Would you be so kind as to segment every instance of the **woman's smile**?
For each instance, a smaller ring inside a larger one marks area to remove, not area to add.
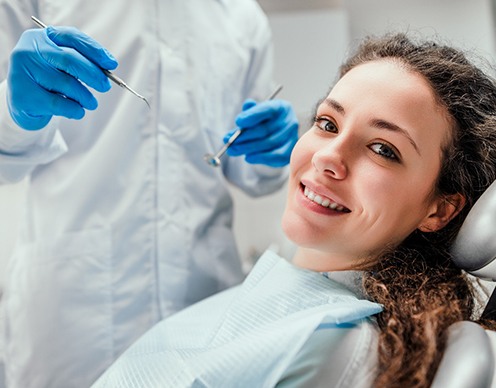
[[[334,199],[331,194],[327,194],[321,189],[315,189],[312,187],[319,187],[316,185],[309,185],[309,183],[305,184],[301,183],[300,188],[299,194],[303,196],[303,198],[300,197],[301,203],[309,209],[309,210],[317,212],[321,214],[334,215],[346,213],[350,213],[350,210],[345,206],[339,202]]]

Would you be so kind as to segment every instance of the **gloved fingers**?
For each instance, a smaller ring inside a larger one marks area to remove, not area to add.
[[[110,81],[100,68],[85,58],[76,53],[73,49],[64,48],[62,53],[51,56],[46,59],[50,64],[61,71],[70,75],[76,79],[81,81],[99,92],[107,92],[111,87]]]
[[[266,165],[272,167],[284,167],[289,163],[290,157],[291,152],[295,144],[287,143],[280,147],[269,152],[259,152],[247,154],[245,157],[246,162],[252,164],[261,164]]]
[[[117,61],[108,50],[86,34],[73,27],[54,27],[50,26],[46,28],[47,35],[53,42],[59,46],[73,48],[99,67],[109,70],[115,69],[119,65]]]
[[[280,138],[284,140],[284,138],[297,134],[298,124],[293,118],[285,119],[278,120],[266,121],[256,126],[245,128],[231,147],[236,145],[241,146],[245,143],[250,142],[267,142],[269,138]],[[224,137],[224,142],[226,142],[229,134]]]
[[[65,47],[60,47],[53,43],[50,39],[46,38],[48,44],[37,50],[40,59],[38,59],[40,67],[45,64],[45,69],[52,68],[57,69],[78,79],[99,92],[104,92],[109,90],[111,86],[108,78],[99,67],[78,52],[74,49]]]
[[[109,80],[100,68],[73,48],[61,47],[52,41],[48,36],[46,30],[33,29],[25,31],[13,51],[11,57],[11,67],[12,71],[20,71],[21,67],[29,74],[31,71],[31,67],[36,66],[41,70],[53,69],[54,68],[79,79],[91,87],[102,92],[109,90],[111,86]],[[39,75],[43,78],[42,70]]]
[[[245,111],[256,105],[258,103],[254,100],[252,99],[248,99],[246,100],[245,100],[242,107],[242,111]]]
[[[85,109],[77,102],[65,96],[55,93],[51,93],[45,90],[41,90],[39,94],[40,104],[42,104],[43,108],[37,111],[37,115],[58,116],[63,116],[70,119],[80,119],[84,117],[85,113]]]
[[[11,116],[20,127],[29,130],[36,130],[44,127],[53,115],[76,119],[83,118],[86,109],[95,109],[98,104],[95,98],[85,85],[104,91],[110,89],[110,84],[102,69],[72,47],[59,46],[47,36],[47,29],[32,29],[24,32],[12,52],[7,80],[7,102]]]
[[[279,131],[281,130],[280,125],[282,124],[275,122],[267,121],[256,126],[247,128],[243,128],[242,132],[235,141],[235,144],[242,144],[246,142],[259,141],[266,138],[268,136],[273,132]],[[223,142],[226,143],[231,137],[238,128],[235,128],[226,134],[223,139]],[[284,128],[281,129],[284,130]]]
[[[247,142],[260,141],[267,136],[269,132],[266,129],[258,127],[243,129],[240,135],[236,138],[235,142],[229,147],[234,147],[235,143],[237,145],[243,144]],[[223,143],[227,143],[235,132],[239,129],[237,127],[226,134],[223,139]]]
[[[73,119],[79,119],[83,117],[85,112],[81,105],[59,94],[50,92],[36,84],[30,88],[30,104],[22,106],[10,103],[18,98],[18,91],[12,90],[8,91],[10,98],[8,98],[9,106],[9,110],[13,113],[12,117],[22,128],[29,130],[36,130],[44,127],[49,122],[53,115],[58,115]]]
[[[64,27],[58,27],[57,30],[53,27],[49,27],[43,31],[46,35],[46,45],[44,45],[37,50],[40,56],[48,65],[73,76],[99,92],[107,92],[111,87],[109,79],[103,72],[94,58],[90,57],[83,49],[86,45],[79,40],[84,38],[91,39],[74,28]],[[49,32],[51,36],[54,34],[49,31],[59,31],[54,40],[50,39]],[[60,33],[59,29],[63,29],[64,33]],[[69,35],[73,31],[75,35]]]
[[[271,100],[269,101],[264,101],[259,103],[240,113],[236,118],[235,122],[238,127],[245,128],[256,126],[264,121],[276,119],[280,116],[287,114],[292,109],[289,103],[283,100]]]
[[[97,100],[93,95],[82,83],[72,76],[53,68],[45,68],[41,69],[38,65],[31,67],[31,83],[35,83],[48,92],[67,97],[67,99],[72,100],[80,105],[83,109],[93,110],[97,108],[98,104]],[[71,118],[65,114],[61,115]],[[34,89],[36,86],[32,85]]]
[[[53,115],[59,116],[63,116],[72,119],[80,119],[84,117],[85,111],[80,104],[64,96],[57,94],[52,93],[49,102],[50,109],[53,113]]]
[[[288,102],[281,100],[272,100],[256,104],[251,101],[244,104],[243,111],[237,116],[236,121],[237,126],[243,129],[240,135],[234,142],[227,151],[228,155],[233,156],[245,155],[245,159],[248,163],[257,164],[262,164],[274,167],[281,167],[289,163],[290,155],[298,137],[298,121],[291,106]],[[225,144],[233,133],[234,129],[224,137]]]
[[[253,129],[245,129],[242,133],[230,147],[227,152],[231,156],[236,156],[258,152],[267,152],[279,147],[283,144],[291,140],[292,127],[284,127],[279,129],[279,131],[264,130],[260,131],[260,126]],[[260,132],[267,133],[265,136],[260,136]]]

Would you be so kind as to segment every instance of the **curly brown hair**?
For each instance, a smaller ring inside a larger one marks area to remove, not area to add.
[[[408,70],[421,75],[429,82],[441,106],[446,108],[452,120],[452,138],[443,150],[443,163],[435,189],[438,195],[462,194],[466,200],[466,206],[448,225],[439,231],[428,233],[416,230],[399,246],[384,253],[381,258],[365,271],[364,288],[369,297],[384,306],[383,312],[377,316],[380,330],[379,341],[379,366],[375,387],[427,387],[431,384],[444,351],[446,340],[446,329],[455,322],[474,319],[474,290],[465,273],[453,264],[449,252],[454,239],[471,207],[484,191],[496,178],[496,85],[493,79],[469,61],[466,55],[459,50],[433,41],[416,41],[404,34],[390,34],[379,38],[370,36],[359,47],[355,53],[342,65],[340,73],[341,77],[354,67],[370,61],[387,60],[394,61]]]

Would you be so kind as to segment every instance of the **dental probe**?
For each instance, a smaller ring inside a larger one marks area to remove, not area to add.
[[[101,68],[101,69],[107,77],[119,86],[126,89],[136,96],[141,99],[146,103],[149,108],[151,108],[149,103],[145,97],[141,95],[131,88],[120,78],[114,74],[110,71],[106,69]],[[36,24],[40,27],[42,28],[46,28],[48,26],[34,16],[31,16],[31,18],[34,22]]]
[[[239,136],[243,131],[243,129],[238,127],[228,140],[218,151],[215,155],[208,153],[204,155],[205,162],[211,166],[216,167],[220,166],[221,163],[220,158],[224,155],[227,150]],[[279,93],[283,86],[279,85],[265,100],[271,100],[275,98],[278,93]]]

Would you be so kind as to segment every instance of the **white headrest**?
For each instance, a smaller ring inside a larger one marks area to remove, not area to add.
[[[478,277],[489,280],[496,280],[496,182],[493,182],[489,188],[482,195],[470,211],[459,232],[452,249],[453,261],[457,266]]]

